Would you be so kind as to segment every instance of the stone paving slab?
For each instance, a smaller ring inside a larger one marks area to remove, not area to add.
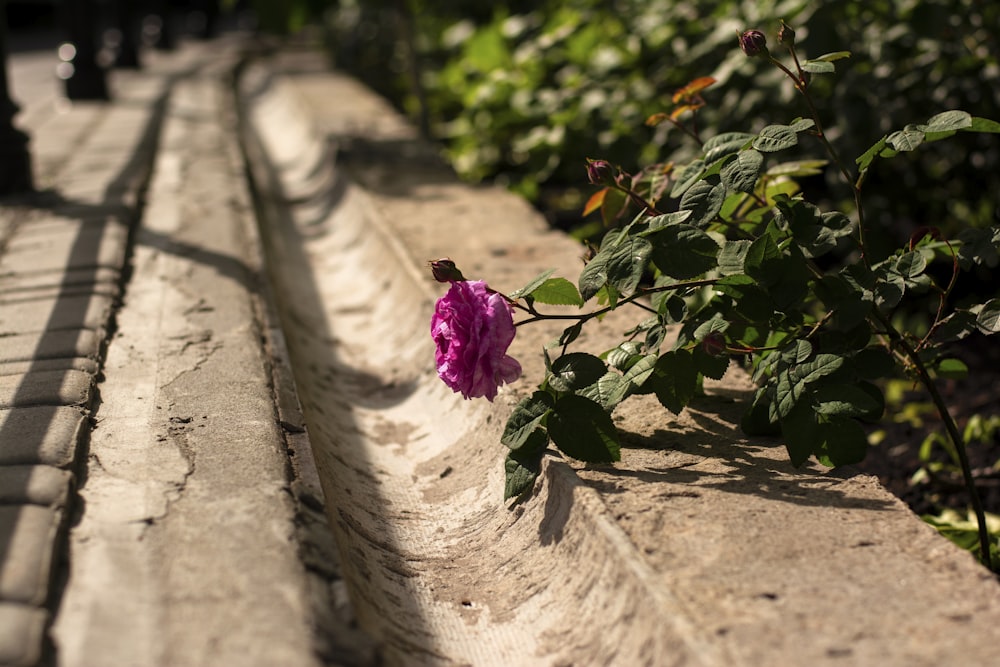
[[[66,470],[46,465],[17,465],[0,467],[0,505],[26,504],[48,506],[65,506],[72,474]]]
[[[87,426],[85,413],[78,407],[57,405],[0,410],[0,466],[18,466],[26,464],[43,464],[65,469],[72,464],[79,440]]]
[[[31,361],[80,357],[85,358],[97,358],[103,339],[102,332],[92,329],[65,329],[63,330],[15,334],[2,337],[3,344],[0,348],[0,362]]]
[[[0,665],[11,667],[29,667],[38,663],[42,652],[41,647],[48,619],[48,612],[44,609],[33,606],[0,601]]]
[[[48,595],[56,539],[62,519],[62,512],[59,508],[30,504],[17,505],[0,505],[0,600],[40,606],[45,603]]]
[[[113,300],[106,295],[94,294],[59,296],[47,298],[38,298],[9,302],[0,302],[0,335],[83,329],[101,330],[107,325],[112,311]]]
[[[90,399],[94,381],[93,374],[71,369],[32,372],[19,376],[0,376],[0,409],[39,406],[86,406]]]

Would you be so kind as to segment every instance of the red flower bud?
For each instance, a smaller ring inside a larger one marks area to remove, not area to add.
[[[598,185],[614,186],[616,183],[616,176],[614,167],[608,162],[600,159],[594,160],[588,158],[587,169],[588,180],[591,184]]]
[[[702,340],[701,345],[703,351],[707,354],[714,357],[720,356],[726,352],[726,343],[724,335],[720,332],[711,332]]]
[[[465,279],[462,273],[456,266],[454,262],[448,258],[437,259],[429,262],[434,279],[440,283],[451,282],[464,281]]]
[[[783,45],[790,46],[794,45],[795,35],[795,31],[782,21],[777,36],[778,42]]]
[[[766,38],[764,34],[757,30],[746,30],[739,37],[739,44],[742,51],[749,57],[754,57],[768,52],[766,44]]]

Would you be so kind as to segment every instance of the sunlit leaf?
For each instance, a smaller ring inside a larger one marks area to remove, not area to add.
[[[704,76],[693,80],[681,88],[674,92],[672,99],[673,103],[677,104],[681,101],[692,97],[701,91],[715,84],[717,80],[709,76]]]

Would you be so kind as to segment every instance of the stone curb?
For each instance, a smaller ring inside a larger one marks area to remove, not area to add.
[[[505,291],[521,286],[547,267],[574,265],[579,251],[509,194],[459,185],[388,106],[356,82],[326,70],[309,54],[286,52],[267,66],[243,79],[245,111],[269,169],[255,175],[261,198],[276,208],[265,224],[273,276],[304,411],[351,592],[363,627],[383,644],[387,663],[719,665],[939,665],[961,653],[964,664],[992,665],[1000,632],[1000,589],[991,575],[919,520],[869,476],[791,468],[777,443],[743,438],[732,399],[750,390],[745,377],[735,372],[679,417],[670,417],[654,402],[616,413],[616,423],[629,437],[622,463],[610,469],[551,461],[529,499],[509,509],[503,506],[498,436],[508,411],[538,377],[529,367],[523,383],[504,390],[494,406],[455,400],[434,377],[425,323],[437,288],[419,267],[429,258],[451,255],[469,276],[485,276]],[[529,359],[559,331],[519,332],[512,354]],[[604,335],[613,343],[618,325],[610,317]]]

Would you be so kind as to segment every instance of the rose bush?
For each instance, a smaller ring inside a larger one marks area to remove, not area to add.
[[[458,272],[458,279],[445,278],[452,285],[447,293],[438,300],[431,322],[431,333],[436,346],[435,358],[438,375],[451,389],[462,394],[466,399],[484,397],[491,401],[496,397],[498,386],[518,380],[521,373],[520,364],[506,353],[515,333],[510,306],[503,296],[489,289],[484,281],[465,281]]]

